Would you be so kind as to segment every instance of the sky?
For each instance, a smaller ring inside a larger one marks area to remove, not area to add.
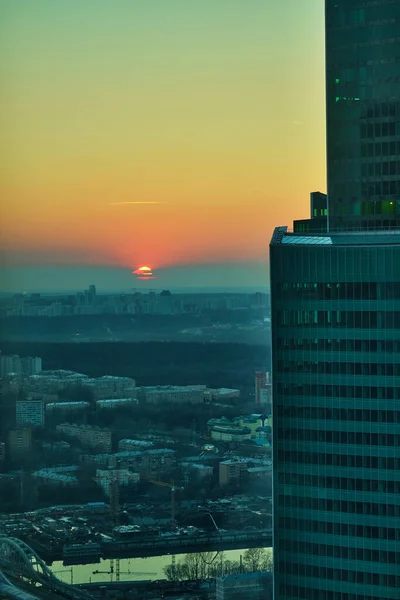
[[[43,0],[11,2],[0,0],[0,119],[3,136],[0,152],[1,248],[1,288],[6,291],[65,290],[95,283],[100,290],[121,287],[262,287],[268,284],[268,244],[274,227],[308,216],[310,191],[326,191],[325,152],[324,9],[322,0],[145,0]],[[131,272],[145,264],[151,267],[157,280],[139,283]]]

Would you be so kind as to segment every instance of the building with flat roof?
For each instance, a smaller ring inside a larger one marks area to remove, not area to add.
[[[121,451],[141,450],[151,448],[155,445],[152,441],[128,439],[123,439],[118,442],[118,450]]]
[[[122,486],[126,486],[133,483],[137,483],[140,481],[140,477],[139,473],[134,473],[127,469],[106,469],[108,470],[97,469],[96,474],[96,480],[97,482],[103,490],[107,498],[111,497],[112,490],[114,485]]]
[[[207,386],[203,385],[183,386],[151,386],[139,388],[139,397],[144,399],[147,403],[154,404],[163,404],[167,403],[176,404],[187,403],[198,404],[204,402],[204,392]]]
[[[216,600],[272,600],[273,596],[273,581],[272,572],[268,572],[260,571],[260,572],[237,574],[227,575],[216,578]]]
[[[125,408],[139,404],[138,403],[138,399],[135,397],[128,398],[106,399],[96,401],[96,409],[114,410],[120,408]]]
[[[94,448],[105,453],[111,452],[112,444],[112,434],[110,429],[97,427],[98,426],[83,425],[64,423],[56,426],[56,430],[72,438],[75,438],[79,440],[83,447],[89,447]]]
[[[90,409],[90,403],[83,401],[70,401],[72,402],[66,401],[68,402],[50,402],[45,406],[46,413],[53,414],[79,413],[84,413]]]
[[[31,474],[41,483],[53,485],[59,487],[76,487],[78,484],[78,480],[76,476],[77,466],[63,466],[65,467],[44,468]]]
[[[21,401],[16,401],[16,423],[17,427],[28,425],[41,427],[44,426],[45,421],[45,417],[44,404],[43,400],[25,400]]]
[[[222,461],[219,464],[219,485],[222,486],[228,485],[234,483],[240,484],[246,476],[248,464],[248,461],[243,459],[232,459],[228,460]]]
[[[97,464],[109,468],[118,468],[127,469],[139,473],[141,477],[147,478],[152,477],[159,477],[164,473],[171,471],[176,467],[176,454],[175,450],[164,448],[158,449],[138,449],[135,451],[121,451],[114,453],[91,455],[85,455],[81,457],[82,462],[93,464]]]
[[[400,588],[400,576],[398,568],[400,533],[400,481],[396,474],[400,471],[400,420],[398,408],[400,400],[400,231],[346,232],[301,235],[287,232],[286,228],[276,228],[271,244],[271,269],[273,376],[274,535],[276,599],[312,597],[318,593],[336,599],[346,590],[349,598],[395,598]]]
[[[26,376],[41,372],[42,368],[42,359],[39,357],[21,357],[17,355],[0,355],[0,376],[5,377],[10,374],[25,375]]]
[[[223,402],[229,400],[235,399],[240,397],[240,390],[236,389],[226,388],[219,388],[215,389],[209,388],[204,389],[204,397],[205,401],[210,402]]]
[[[29,427],[22,427],[18,428],[9,430],[8,435],[8,453],[12,461],[22,456],[26,455],[31,451],[32,445],[32,429]]]

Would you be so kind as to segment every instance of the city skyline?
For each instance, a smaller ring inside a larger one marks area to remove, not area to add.
[[[2,5],[2,45],[9,59],[2,71],[8,87],[2,102],[6,138],[2,160],[2,278],[4,291],[48,289],[80,288],[81,276],[71,274],[71,267],[87,271],[86,283],[93,280],[101,288],[135,287],[138,283],[131,272],[147,264],[157,273],[157,287],[261,287],[267,280],[267,242],[275,224],[308,215],[309,191],[325,189],[325,131],[323,5],[317,0],[299,2],[254,2],[251,12],[241,1],[205,2],[197,6],[174,0],[165,7],[150,1],[133,3],[121,0],[119,7],[105,2],[70,3],[68,11],[43,0],[33,6]],[[101,272],[100,280],[92,277],[92,271]]]

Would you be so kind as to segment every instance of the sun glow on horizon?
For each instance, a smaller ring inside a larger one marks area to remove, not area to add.
[[[152,268],[147,266],[142,266],[131,272],[135,275],[136,275],[137,279],[142,280],[154,279]]]
[[[59,267],[61,281],[67,269],[109,268],[126,275],[128,281],[154,278],[166,285],[178,273],[206,273],[212,267],[224,277],[227,265],[232,265],[232,281],[236,266],[265,264],[268,259],[268,243],[274,227],[307,217],[310,190],[325,189],[325,163],[324,8],[317,0],[294,1],[290,12],[281,0],[255,3],[251,10],[240,0],[205,0],[199,3],[180,0],[112,3],[102,0],[94,2],[41,0],[37,3],[3,3],[0,32],[5,60],[6,93],[0,105],[4,123],[2,156],[0,245],[7,276],[23,288],[25,274],[36,269]],[[309,83],[307,94],[297,94],[305,80]],[[287,35],[281,36],[281,23]]]

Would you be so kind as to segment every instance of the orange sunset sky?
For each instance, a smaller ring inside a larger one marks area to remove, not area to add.
[[[172,286],[194,281],[196,285],[247,285],[263,287],[259,274],[267,273],[268,243],[274,226],[308,216],[309,191],[325,189],[325,122],[323,1],[319,0],[73,0],[37,0],[33,2],[0,0],[1,95],[0,112],[3,135],[0,158],[2,279],[4,290],[46,288],[46,275],[52,274],[52,288],[79,287],[82,282],[125,287],[132,271],[145,264],[153,269],[163,285]]]

